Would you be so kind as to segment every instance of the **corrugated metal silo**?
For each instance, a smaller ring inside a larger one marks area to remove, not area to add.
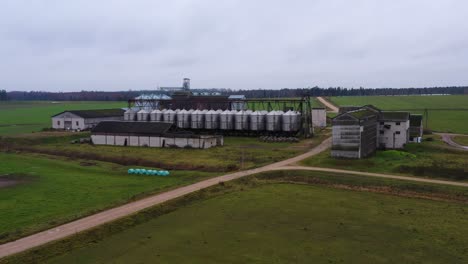
[[[266,130],[269,131],[281,131],[282,127],[281,126],[282,116],[284,112],[282,111],[270,111],[266,116]]]
[[[233,110],[232,111],[228,110],[224,110],[220,115],[220,129],[225,130],[233,130],[234,128],[234,117],[237,111]]]
[[[164,110],[163,116],[163,120],[164,122],[175,123],[176,119],[176,112],[174,110],[170,109],[165,111]]]
[[[124,116],[124,120],[127,121],[135,121],[136,119],[136,115],[137,117],[136,111],[135,111],[131,109],[127,109],[129,110],[125,111]]]
[[[192,112],[191,117],[191,128],[194,129],[202,129],[204,128],[205,112],[201,110],[196,110]]]
[[[286,132],[294,132],[299,130],[300,118],[300,113],[293,111],[288,111],[282,115],[282,130]]]
[[[205,113],[205,128],[208,129],[218,129],[219,127],[219,119],[220,113],[214,110],[209,110],[209,111]]]
[[[156,109],[156,110],[151,111],[150,116],[150,120],[154,122],[157,122],[162,121],[163,115],[162,117],[163,113],[161,110]]]
[[[182,128],[190,128],[190,120],[191,114],[193,110],[190,110],[188,111],[184,109],[177,113],[177,127]]]
[[[265,130],[265,121],[267,112],[265,111],[254,111],[254,112],[250,114],[250,130],[256,131],[260,131]]]
[[[138,111],[137,116],[138,121],[148,121],[149,117],[149,112],[147,110],[141,109],[143,110]]]
[[[245,111],[241,110],[234,115],[235,124],[234,125],[235,130],[248,130],[249,128],[249,118],[252,111],[249,110]]]

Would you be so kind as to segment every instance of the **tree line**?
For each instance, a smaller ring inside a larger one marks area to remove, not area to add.
[[[381,95],[385,96],[402,95],[422,95],[445,94],[468,94],[468,87],[435,87],[413,88],[354,88],[331,87],[327,88],[313,87],[311,88],[285,88],[277,90],[269,89],[236,90],[228,89],[190,89],[195,92],[216,92],[222,95],[236,95],[240,94],[244,95],[248,98],[271,98],[313,96],[364,96]],[[0,90],[0,101],[9,100],[49,100],[56,101],[125,101],[143,94],[158,93],[165,93],[158,90],[153,90],[117,91],[113,92],[95,91],[65,92],[54,92],[32,91],[26,92],[14,91],[8,92],[4,90]]]

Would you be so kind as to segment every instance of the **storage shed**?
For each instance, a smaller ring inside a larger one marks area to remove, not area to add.
[[[70,110],[62,112],[52,116],[52,128],[56,129],[77,130],[84,130],[92,128],[98,124],[103,121],[116,120],[123,120],[124,110],[120,109],[100,109],[98,110]]]
[[[193,148],[205,149],[216,146],[221,146],[224,144],[222,136],[214,135],[200,135],[190,134],[186,132],[176,132],[175,124],[164,122],[138,122],[116,121],[106,121],[98,124],[91,132],[91,139],[93,144],[100,145],[133,146],[162,147]]]

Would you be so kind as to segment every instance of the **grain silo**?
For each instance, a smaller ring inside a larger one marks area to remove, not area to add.
[[[265,130],[265,125],[266,111],[254,111],[254,112],[250,114],[250,130],[255,131],[261,131]]]
[[[124,120],[127,121],[135,121],[137,116],[136,111],[132,110],[133,109],[128,109],[128,110],[124,112]]]
[[[162,121],[163,115],[162,117],[163,113],[161,110],[157,109],[150,112],[150,120],[154,122],[157,122]]]
[[[174,110],[170,109],[168,110],[163,112],[163,120],[164,122],[175,123],[176,119],[176,112]]]
[[[219,112],[218,112],[214,110],[209,110],[209,111],[205,113],[205,129],[218,129],[219,127],[219,116],[220,116]]]
[[[187,110],[183,109],[177,113],[177,127],[182,128],[190,128],[191,125],[190,120],[193,110]]]
[[[282,127],[281,126],[282,116],[284,112],[282,111],[270,111],[266,116],[266,130],[269,131],[281,131]]]
[[[191,113],[191,128],[194,129],[203,129],[205,125],[204,123],[205,119],[206,110],[196,110]]]
[[[224,110],[220,115],[220,129],[225,130],[233,130],[234,128],[234,117],[237,112],[236,110]]]
[[[234,120],[235,124],[234,125],[235,130],[248,130],[249,128],[249,118],[252,111],[249,110],[245,111],[242,110],[242,111],[237,112],[234,116]]]
[[[148,121],[149,119],[149,112],[147,110],[143,109],[139,111],[138,110],[137,117],[138,121]]]
[[[282,115],[282,131],[289,132],[295,132],[299,130],[301,115],[300,117],[300,113],[293,111],[288,111]]]

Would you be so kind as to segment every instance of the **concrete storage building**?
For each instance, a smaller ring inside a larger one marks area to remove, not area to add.
[[[366,108],[360,108],[362,109],[355,110],[341,114],[334,118],[332,122],[333,127],[332,130],[332,146],[331,153],[332,157],[343,158],[361,158],[366,157],[375,152],[378,140],[377,136],[378,132],[377,128],[379,112]]]
[[[184,134],[175,132],[175,125],[171,123],[159,122],[138,122],[116,121],[106,121],[100,123],[91,130],[91,139],[93,144],[100,145],[133,146],[162,147],[194,148],[205,149],[216,146],[221,146],[224,144],[222,136],[206,135],[198,135],[183,133]]]
[[[100,110],[71,110],[62,112],[53,116],[52,117],[52,128],[56,129],[77,130],[82,130],[91,129],[102,121],[117,120],[123,120],[124,110],[120,109],[102,109]]]
[[[410,125],[409,116],[410,116],[409,112],[398,112],[382,111],[379,116],[379,148],[386,149],[402,149],[408,143],[409,137],[409,129]]]
[[[377,148],[386,149],[402,149],[412,138],[414,142],[419,142],[422,135],[422,115],[411,116],[409,112],[387,111],[383,111],[371,105],[361,107],[346,107],[340,108],[340,114],[332,120],[333,130],[332,157],[357,158],[362,158],[374,152]],[[370,131],[374,125],[376,129],[376,134],[372,133],[365,133],[366,130]],[[374,116],[371,121],[370,115]]]

